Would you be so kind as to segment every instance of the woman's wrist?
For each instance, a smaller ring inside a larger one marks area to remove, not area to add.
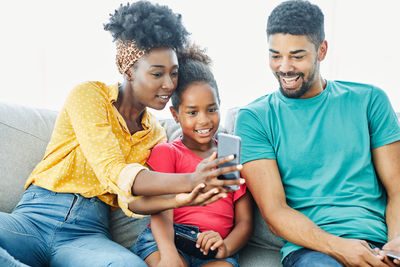
[[[173,194],[191,192],[196,185],[194,177],[191,173],[164,173],[153,171],[147,170],[143,170],[138,173],[134,182],[131,189],[133,195],[141,196],[140,195],[146,196],[157,195]]]

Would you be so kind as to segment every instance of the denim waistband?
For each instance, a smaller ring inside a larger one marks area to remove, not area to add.
[[[108,220],[110,212],[109,206],[96,197],[86,198],[77,193],[60,193],[48,190],[44,188],[33,185],[31,185],[24,193],[14,212],[18,213],[22,213],[28,216],[42,216],[48,219],[71,223],[80,223],[87,225],[93,224],[102,228],[105,227],[108,229]]]

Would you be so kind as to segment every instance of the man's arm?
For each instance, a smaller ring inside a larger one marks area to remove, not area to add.
[[[373,149],[372,154],[374,166],[378,176],[385,188],[387,193],[386,222],[388,229],[388,242],[383,248],[400,252],[400,141],[398,141],[393,143]]]
[[[373,266],[387,266],[377,257],[373,253],[365,241],[352,239],[346,239],[335,236],[324,231],[307,217],[301,213],[289,207],[286,202],[286,198],[284,190],[276,160],[272,159],[261,159],[248,162],[243,165],[242,176],[246,179],[246,183],[252,194],[259,208],[264,219],[273,233],[283,238],[288,241],[303,247],[322,252],[335,258],[347,266],[351,266],[359,264],[369,264]]]

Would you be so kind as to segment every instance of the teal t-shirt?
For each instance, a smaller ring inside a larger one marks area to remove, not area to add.
[[[380,89],[371,85],[338,81],[327,81],[326,89],[317,96],[307,99],[291,99],[284,96],[278,91],[260,98],[239,110],[235,133],[242,138],[242,149],[241,160],[243,164],[250,161],[260,159],[276,159],[289,206],[303,213],[324,230],[332,234],[347,238],[355,238],[385,243],[387,239],[387,230],[385,222],[386,193],[375,172],[371,158],[371,149],[379,147],[400,140],[400,129],[399,122],[386,94]],[[300,247],[287,241],[281,251],[283,258]]]

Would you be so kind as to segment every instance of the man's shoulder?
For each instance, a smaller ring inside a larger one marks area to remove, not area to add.
[[[363,94],[368,94],[375,90],[377,90],[381,91],[382,90],[378,87],[374,85],[365,83],[346,81],[338,80],[334,80],[332,81],[328,81],[333,90],[337,91],[348,92],[353,92]]]
[[[372,84],[361,83],[357,82],[341,81],[335,80],[337,81],[328,81],[330,88],[330,94],[336,98],[341,99],[355,103],[363,103],[368,106],[373,102],[375,102],[378,98],[378,101],[386,101],[387,97],[386,93],[380,88]]]
[[[264,113],[270,109],[275,104],[277,100],[275,94],[277,93],[273,92],[275,93],[268,94],[260,97],[256,99],[248,104],[244,106],[239,109],[239,112],[248,111],[252,112],[253,113],[257,113],[261,112]]]

